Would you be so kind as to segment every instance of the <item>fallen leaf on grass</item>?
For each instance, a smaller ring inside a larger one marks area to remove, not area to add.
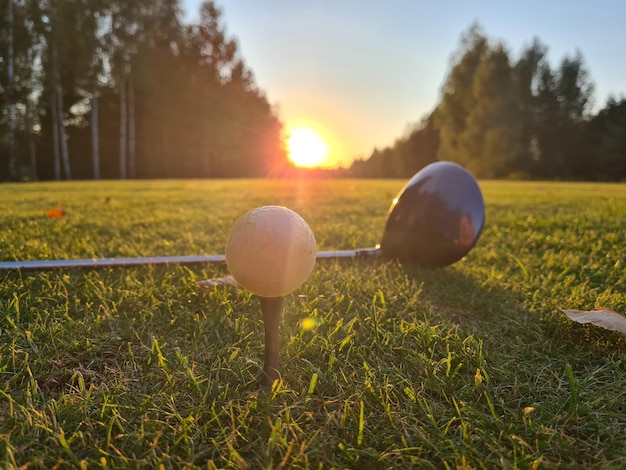
[[[233,276],[227,276],[222,277],[218,278],[214,278],[200,281],[197,282],[197,287],[202,290],[206,290],[211,289],[215,286],[237,286],[236,282]]]
[[[612,331],[616,331],[626,335],[626,317],[616,312],[606,309],[601,309],[590,311],[585,311],[569,309],[560,309],[567,317],[573,321],[583,324],[590,323]]]
[[[51,209],[46,211],[46,213],[47,217],[52,218],[59,218],[63,217],[67,214],[66,213],[64,209],[56,208],[55,209]]]

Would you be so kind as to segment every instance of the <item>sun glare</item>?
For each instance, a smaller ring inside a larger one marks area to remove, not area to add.
[[[328,147],[318,133],[308,128],[296,128],[291,131],[287,140],[287,148],[290,160],[297,166],[302,167],[312,167],[320,165],[324,160],[328,153]]]

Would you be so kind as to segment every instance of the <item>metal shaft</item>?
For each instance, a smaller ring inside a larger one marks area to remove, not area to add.
[[[23,270],[47,270],[67,268],[92,268],[115,267],[126,267],[150,265],[185,264],[212,264],[225,262],[225,255],[201,255],[197,256],[175,256],[153,257],[121,258],[103,258],[60,260],[0,261],[0,271]],[[366,257],[379,256],[380,248],[363,248],[365,249],[328,251],[317,252],[317,259],[332,259]]]

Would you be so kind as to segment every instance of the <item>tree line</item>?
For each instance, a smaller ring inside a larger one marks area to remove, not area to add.
[[[135,178],[257,176],[279,171],[288,164],[281,137],[282,126],[275,110],[255,83],[252,72],[245,64],[235,40],[227,35],[220,9],[210,0],[201,5],[197,22],[183,23],[180,0],[0,0],[0,110],[0,180]]]
[[[518,58],[514,58],[501,41],[490,41],[478,25],[473,25],[462,37],[459,48],[452,57],[450,70],[444,82],[439,102],[433,111],[392,145],[380,150],[376,148],[367,159],[357,159],[347,171],[347,175],[365,177],[409,177],[426,164],[439,160],[459,162],[480,178],[510,178],[626,181],[626,98],[610,97],[602,109],[594,113],[592,109],[594,86],[580,53],[564,57],[555,68],[547,60],[548,48],[537,39],[524,48]]]
[[[478,177],[601,180],[626,180],[626,98],[610,98],[601,110],[592,111],[594,87],[580,52],[563,58],[555,67],[547,59],[547,46],[535,39],[515,58],[503,42],[489,39],[477,24],[463,34],[434,110],[390,145],[337,171],[296,169],[287,161],[280,117],[255,82],[252,71],[246,66],[235,39],[227,35],[220,10],[212,0],[201,4],[197,21],[183,23],[180,0],[0,0],[0,93],[0,180],[42,180],[120,178],[301,176],[408,177],[430,162],[447,159],[464,165]]]

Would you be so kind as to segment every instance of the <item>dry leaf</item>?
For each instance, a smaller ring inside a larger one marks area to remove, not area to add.
[[[223,277],[218,278],[214,278],[200,281],[197,282],[197,286],[199,289],[206,290],[211,289],[215,286],[237,286],[236,282],[233,276],[228,275]]]
[[[616,312],[606,309],[601,309],[590,311],[586,311],[567,309],[559,309],[570,319],[581,324],[590,323],[612,331],[616,331],[626,335],[626,317]]]
[[[56,209],[51,209],[46,211],[46,213],[47,217],[52,218],[60,218],[65,216],[66,214],[65,210],[58,208],[54,208]]]

